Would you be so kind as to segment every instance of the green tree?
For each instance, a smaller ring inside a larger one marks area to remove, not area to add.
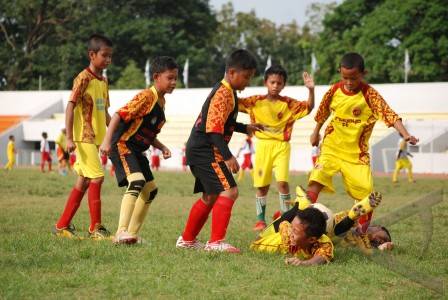
[[[145,79],[143,71],[137,67],[136,62],[131,59],[125,69],[121,73],[120,78],[111,87],[115,89],[141,89],[145,88]]]

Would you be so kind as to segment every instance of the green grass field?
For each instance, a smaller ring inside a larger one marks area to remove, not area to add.
[[[240,196],[234,210],[226,239],[244,251],[239,255],[206,253],[195,251],[183,251],[175,248],[175,241],[183,229],[190,207],[197,197],[192,194],[193,177],[189,173],[161,172],[155,173],[160,192],[152,206],[141,234],[146,243],[134,246],[114,246],[111,242],[79,241],[55,238],[49,232],[62,210],[69,192],[75,179],[74,175],[63,177],[56,174],[40,174],[37,169],[18,169],[8,173],[0,171],[0,299],[37,298],[121,298],[170,299],[181,298],[196,299],[215,298],[219,299],[292,298],[386,298],[397,299],[446,297],[443,288],[448,278],[448,196],[448,183],[446,179],[420,179],[414,184],[409,184],[403,179],[397,187],[392,186],[389,178],[375,178],[376,190],[383,192],[383,202],[376,212],[377,217],[384,216],[430,192],[445,188],[444,201],[432,207],[433,219],[416,215],[400,220],[389,228],[396,246],[391,254],[377,256],[373,259],[363,255],[353,248],[336,248],[334,262],[328,265],[307,268],[286,266],[282,256],[253,253],[247,248],[256,235],[251,229],[254,222],[254,192],[247,177],[240,187]],[[114,178],[107,176],[103,188],[103,223],[112,231],[116,230],[120,203],[123,190],[116,187]],[[335,211],[350,207],[352,203],[344,192],[340,178],[336,178],[337,195],[322,194],[321,201]],[[79,231],[86,232],[89,218],[86,198],[73,221]],[[271,192],[268,204],[268,216],[279,207],[276,193]],[[434,230],[428,249],[421,257],[421,252],[432,221]],[[291,183],[306,185],[306,176],[292,176]],[[199,238],[205,242],[209,234],[208,222]],[[426,287],[416,282],[416,278],[426,283]]]

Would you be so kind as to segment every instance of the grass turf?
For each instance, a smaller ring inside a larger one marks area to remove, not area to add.
[[[448,224],[448,205],[446,193],[442,202],[432,207],[433,219],[416,215],[404,219],[389,227],[396,246],[391,255],[394,261],[382,264],[359,253],[356,249],[336,248],[334,262],[326,266],[308,267],[293,267],[284,265],[282,256],[254,253],[247,248],[256,235],[251,229],[255,220],[254,191],[248,178],[239,186],[240,196],[234,208],[227,236],[228,241],[244,250],[241,255],[215,254],[175,249],[175,242],[183,228],[191,206],[198,196],[192,194],[193,178],[189,173],[155,172],[159,193],[150,210],[141,234],[146,243],[134,246],[114,246],[111,242],[79,241],[54,238],[49,231],[61,213],[68,194],[75,180],[74,174],[64,177],[55,174],[42,174],[36,169],[18,169],[8,173],[3,170],[0,174],[0,299],[32,298],[136,298],[167,299],[184,298],[193,299],[216,298],[220,299],[289,298],[437,298],[445,296],[443,287],[448,277],[448,238],[446,228]],[[448,182],[441,179],[420,179],[414,184],[409,184],[403,179],[399,185],[393,186],[388,177],[375,178],[375,189],[383,193],[383,202],[374,214],[379,217],[397,209],[427,193],[443,188],[447,191]],[[117,188],[114,179],[107,175],[102,192],[103,222],[112,232],[116,230],[120,204],[123,189]],[[350,207],[353,203],[344,192],[341,179],[337,177],[335,183],[338,192],[332,195],[322,194],[319,200],[335,211]],[[89,218],[86,198],[73,221],[79,231],[87,232]],[[434,230],[428,250],[420,257],[425,238],[429,233],[423,228],[432,221]],[[280,206],[274,188],[268,199],[268,216]],[[296,184],[306,185],[306,176],[296,175],[291,178],[292,192]],[[430,289],[412,279],[423,277],[426,282],[436,283],[436,288]],[[206,241],[209,235],[209,221],[199,236],[199,240]]]

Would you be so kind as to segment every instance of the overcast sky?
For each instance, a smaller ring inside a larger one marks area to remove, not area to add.
[[[290,23],[293,19],[300,25],[304,24],[306,20],[306,16],[305,13],[308,6],[313,3],[329,3],[334,2],[341,3],[343,0],[210,0],[211,7],[215,10],[219,10],[224,3],[232,2],[236,12],[249,12],[254,9],[258,17],[269,19],[277,24],[281,24]]]

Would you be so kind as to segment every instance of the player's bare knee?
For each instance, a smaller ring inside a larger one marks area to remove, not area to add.
[[[238,198],[239,194],[237,187],[233,187],[228,190],[224,191],[222,194],[227,197],[233,200],[236,200]]]
[[[289,186],[288,182],[283,181],[279,181],[277,184],[278,189],[280,193],[285,194],[289,194]]]

